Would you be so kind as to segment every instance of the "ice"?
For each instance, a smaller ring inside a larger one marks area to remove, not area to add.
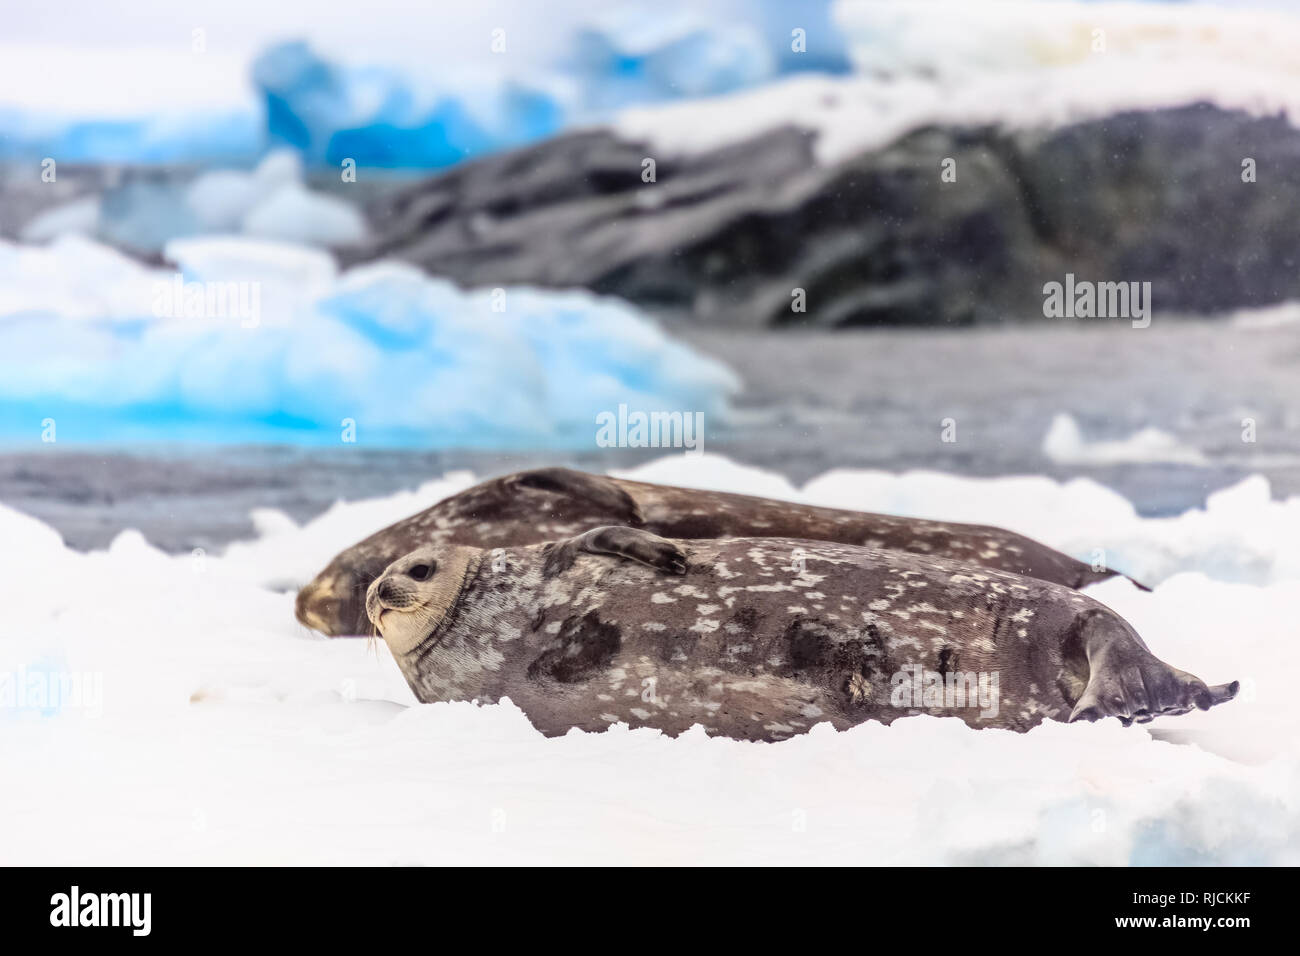
[[[201,174],[185,189],[184,202],[205,232],[237,232],[244,218],[261,202],[283,187],[300,183],[303,174],[301,158],[290,149],[270,152],[250,173],[239,170],[214,170]]]
[[[318,18],[308,28],[263,9],[248,12],[242,42],[263,46],[256,56],[215,42],[200,55],[175,46],[114,49],[102,40],[92,48],[0,45],[0,158],[98,162],[250,164],[269,146],[291,146],[315,165],[334,166],[351,157],[362,167],[438,169],[477,155],[538,140],[571,126],[603,121],[611,110],[635,104],[730,92],[799,71],[844,72],[849,68],[848,48],[832,20],[830,0],[803,0],[794,11],[786,0],[720,0],[705,7],[687,0],[633,0],[596,14],[580,0],[538,6],[520,3],[492,14],[434,8],[371,16]],[[506,46],[499,56],[490,52],[491,29],[504,29]],[[794,29],[804,31],[802,49],[794,49]]]
[[[1292,621],[1300,590],[1300,500],[1274,502],[1256,478],[1196,511],[1171,519],[1140,519],[1121,497],[1092,483],[837,471],[797,489],[771,474],[709,454],[664,456],[632,476],[841,505],[850,504],[997,523],[1014,514],[1021,529],[1051,543],[1069,540],[1095,511],[1137,550],[1168,551],[1171,573],[1148,594],[1119,579],[1090,590],[1133,622],[1157,655],[1212,680],[1241,679],[1241,698],[1207,712],[1137,726],[1045,724],[1024,736],[926,716],[836,733],[827,726],[777,745],[709,739],[698,729],[674,740],[644,729],[541,738],[514,705],[416,704],[382,642],[320,639],[295,623],[292,591],[343,546],[474,481],[459,472],[383,500],[342,503],[301,527],[273,512],[256,515],[261,537],[211,554],[165,555],[130,531],[102,552],[75,553],[41,522],[0,506],[0,560],[12,600],[0,636],[0,678],[48,688],[51,676],[82,679],[81,695],[0,705],[0,759],[15,784],[0,794],[0,859],[9,864],[328,863],[757,863],[1294,864],[1300,860],[1300,721],[1293,701],[1300,665]],[[1247,537],[1276,548],[1270,576],[1247,583],[1199,568],[1208,549],[1223,546],[1226,568]]]
[[[1270,306],[1237,309],[1228,315],[1227,320],[1236,328],[1247,330],[1266,330],[1300,324],[1300,301],[1286,301]]]
[[[285,324],[293,321],[298,310],[313,300],[328,296],[338,282],[338,270],[332,255],[317,248],[272,240],[227,236],[175,239],[164,248],[165,259],[176,264],[186,281],[219,282],[249,281],[252,276],[260,283],[263,311],[261,321],[274,324]]]
[[[404,264],[376,262],[337,276],[330,256],[309,247],[237,236],[173,240],[164,251],[180,271],[146,267],[86,239],[65,236],[46,248],[0,244],[0,434],[7,438],[38,433],[47,418],[55,421],[59,441],[187,440],[232,443],[251,441],[437,447],[591,446],[600,414],[626,404],[631,410],[697,412],[714,422],[724,415],[736,381],[730,371],[669,338],[631,305],[589,294],[515,288],[464,290]]]
[[[169,278],[164,271],[150,269],[112,248],[74,234],[61,236],[45,246],[32,246],[0,241],[0,316],[47,315],[66,320],[111,319],[135,319],[150,300],[141,296],[141,290],[150,288],[151,281]],[[0,320],[5,328],[12,328],[9,321]]]
[[[304,187],[302,161],[296,152],[281,149],[267,154],[253,169],[216,169],[203,172],[189,182],[134,182],[112,189],[92,206],[81,208],[74,204],[47,212],[26,226],[24,239],[36,240],[69,232],[85,233],[145,253],[157,252],[174,239],[200,235],[239,234],[321,246],[342,246],[359,241],[367,235],[364,217],[351,203]]]
[[[464,73],[434,85],[398,70],[332,63],[303,42],[283,43],[265,52],[254,65],[254,79],[263,96],[271,140],[298,149],[313,163],[338,167],[347,158],[364,167],[440,168],[479,154],[536,141],[575,123],[596,121],[610,110],[637,103],[729,92],[767,80],[778,73],[778,62],[758,28],[707,20],[693,15],[647,17],[625,11],[576,28],[562,61],[522,76]]]
[[[571,62],[592,107],[620,107],[635,103],[725,93],[754,85],[776,74],[776,62],[757,27],[742,23],[712,25],[695,15],[671,16],[647,20],[643,13],[624,9],[577,30]]]
[[[848,52],[830,17],[830,0],[802,3],[796,15],[779,0],[723,2],[708,8],[672,1],[629,3],[593,16],[585,8],[564,26],[556,57],[513,72],[457,71],[435,83],[415,70],[341,63],[301,41],[281,43],[263,53],[254,64],[253,77],[263,99],[271,141],[299,148],[311,162],[335,166],[350,157],[361,166],[437,169],[486,152],[533,142],[571,126],[603,121],[610,111],[636,104],[715,95],[756,86],[780,75],[808,71],[847,72]],[[804,30],[803,50],[793,50],[795,28]]]
[[[239,163],[254,159],[264,151],[265,135],[257,112],[205,113],[198,109],[181,114],[146,115],[130,119],[86,117],[53,120],[39,108],[32,111],[0,107],[0,159],[28,160],[49,157],[60,162],[162,164],[185,163]],[[85,76],[85,68],[78,66],[74,75]],[[49,75],[47,68],[38,75]]]
[[[241,225],[244,234],[294,242],[339,246],[357,243],[363,240],[367,233],[365,220],[355,207],[342,200],[311,192],[298,183],[291,183],[281,187],[245,215]]]
[[[260,55],[253,65],[253,79],[263,99],[271,141],[297,149],[312,163],[338,166],[347,158],[362,166],[401,167],[441,167],[495,146],[492,129],[501,117],[492,114],[505,108],[503,88],[459,89],[413,91],[400,70],[345,66],[326,60],[304,41],[278,44]],[[555,104],[542,97],[533,103],[537,114],[521,117],[529,128],[536,127],[539,116],[555,116]],[[541,136],[554,129],[540,129]]]
[[[85,196],[44,211],[24,226],[21,237],[25,242],[41,242],[66,234],[92,235],[97,231],[100,221],[100,198],[93,196]]]
[[[66,235],[83,235],[128,248],[138,253],[158,253],[172,240],[197,235],[246,235],[321,246],[344,246],[366,237],[366,221],[356,207],[346,201],[308,189],[302,184],[302,160],[293,150],[279,150],[268,154],[252,170],[220,169],[205,171],[189,182],[131,182],[108,190],[103,196],[86,196],[46,211],[27,223],[22,232],[24,242],[39,242]]]
[[[1172,434],[1153,427],[1146,427],[1122,440],[1104,441],[1090,441],[1085,439],[1078,424],[1072,416],[1066,413],[1059,413],[1054,417],[1042,444],[1043,453],[1056,463],[1103,465],[1122,463],[1156,463],[1203,464],[1207,461],[1199,451],[1181,443]]]

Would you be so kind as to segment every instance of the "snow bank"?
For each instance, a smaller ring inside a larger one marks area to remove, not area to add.
[[[170,242],[165,254],[180,270],[151,269],[82,238],[66,237],[44,248],[0,244],[0,437],[34,436],[53,418],[59,439],[74,442],[135,440],[268,441],[315,444],[353,440],[366,444],[479,447],[591,445],[598,414],[626,404],[631,410],[701,412],[708,418],[724,414],[736,380],[724,367],[673,341],[631,306],[583,292],[551,292],[522,288],[464,291],[406,265],[376,262],[337,276],[329,255],[309,248],[246,238],[207,238]]]
[[[340,505],[303,527],[268,512],[257,517],[264,536],[217,554],[166,556],[129,531],[103,552],[75,553],[36,520],[0,506],[0,572],[14,592],[0,640],[0,693],[22,678],[25,698],[0,705],[0,761],[17,785],[0,791],[0,862],[8,864],[323,863],[342,864],[693,862],[767,863],[1294,864],[1300,861],[1300,720],[1293,701],[1300,664],[1292,623],[1300,591],[1300,501],[1269,502],[1256,479],[1200,512],[1161,522],[1138,519],[1124,500],[1090,483],[835,472],[797,491],[768,474],[707,455],[665,458],[636,471],[637,476],[809,499],[997,522],[1014,513],[1023,529],[1055,543],[1074,535],[1092,507],[1104,524],[1126,528],[1135,547],[1166,548],[1177,524],[1234,554],[1243,533],[1277,546],[1271,583],[1239,583],[1202,571],[1193,536],[1153,594],[1117,579],[1091,591],[1133,621],[1157,654],[1213,680],[1242,679],[1242,697],[1214,710],[1135,727],[1051,724],[1022,736],[924,716],[837,733],[826,727],[776,746],[707,739],[698,730],[674,740],[643,730],[542,739],[512,705],[416,704],[383,644],[319,638],[293,621],[291,586],[320,568],[338,548],[473,481],[469,474],[452,475],[391,499]],[[63,679],[71,690],[60,700],[33,696]]]

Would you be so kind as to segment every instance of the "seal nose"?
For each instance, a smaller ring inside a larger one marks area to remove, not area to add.
[[[392,601],[396,595],[395,588],[392,581],[386,578],[380,581],[376,588],[376,595],[381,602],[388,603]]]

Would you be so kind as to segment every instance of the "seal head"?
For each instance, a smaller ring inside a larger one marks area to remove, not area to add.
[[[376,630],[399,661],[427,640],[436,637],[439,627],[457,603],[467,578],[476,570],[481,556],[479,549],[460,546],[426,546],[396,560],[369,586],[365,601],[366,613]]]

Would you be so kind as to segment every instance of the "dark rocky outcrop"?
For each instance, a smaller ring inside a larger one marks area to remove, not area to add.
[[[828,166],[814,163],[811,135],[788,127],[699,156],[658,159],[656,183],[641,182],[642,159],[654,151],[603,131],[580,132],[468,164],[378,199],[369,210],[375,241],[341,254],[350,263],[393,255],[466,285],[582,286],[629,299],[662,314],[718,325],[962,324],[1043,317],[1043,284],[1072,272],[1081,280],[1151,282],[1155,314],[1206,313],[1300,297],[1300,132],[1285,120],[1199,106],[1122,114],[1056,129],[1012,132],[989,128],[920,128],[887,147]],[[1258,162],[1258,183],[1242,183],[1241,164],[1246,156]],[[940,182],[940,164],[948,156],[956,160],[957,182]],[[806,289],[807,313],[790,309],[794,288]]]

